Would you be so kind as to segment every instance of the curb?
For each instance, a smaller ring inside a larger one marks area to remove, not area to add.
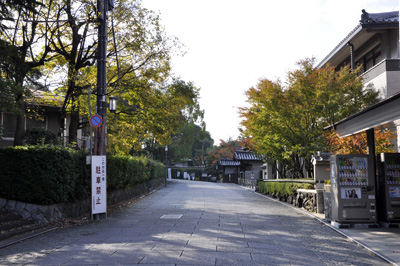
[[[54,228],[46,229],[45,230],[32,234],[30,234],[24,237],[18,236],[20,237],[16,237],[16,239],[11,241],[12,242],[7,242],[7,241],[11,240],[9,239],[2,241],[7,243],[1,244],[0,242],[0,249],[16,244],[29,239],[39,236],[46,233],[50,232],[59,228],[60,227],[52,227]]]

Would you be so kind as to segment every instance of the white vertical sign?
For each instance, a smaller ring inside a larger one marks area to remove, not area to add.
[[[92,156],[91,166],[92,186],[92,214],[105,213],[107,212],[107,202],[106,169],[106,156]]]

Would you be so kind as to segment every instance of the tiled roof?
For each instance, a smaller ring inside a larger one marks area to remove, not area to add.
[[[234,160],[247,161],[262,161],[261,157],[258,156],[248,151],[241,151],[239,150],[235,152],[234,156]]]
[[[399,12],[397,11],[390,12],[376,13],[368,13],[364,10],[362,10],[361,21],[360,19],[360,24],[364,25],[367,24],[390,24],[399,23]]]
[[[362,9],[362,13],[360,23],[340,42],[316,67],[320,67],[324,64],[327,63],[328,59],[341,47],[348,43],[350,39],[360,32],[364,27],[368,28],[376,26],[377,27],[383,26],[386,24],[390,24],[390,26],[394,26],[399,24],[399,11],[386,12],[380,13],[369,13]]]
[[[240,162],[239,161],[235,161],[230,159],[220,159],[218,163],[218,165],[223,166],[240,166]]]

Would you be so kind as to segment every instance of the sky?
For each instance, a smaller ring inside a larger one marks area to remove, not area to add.
[[[186,54],[182,57],[172,57],[172,73],[186,82],[192,81],[200,90],[200,106],[205,112],[206,129],[214,140],[214,145],[219,145],[221,140],[236,139],[240,135],[239,130],[241,118],[238,113],[238,108],[247,106],[245,93],[250,87],[255,87],[260,79],[265,78],[275,81],[279,79],[284,82],[287,72],[298,68],[296,64],[299,60],[315,57],[318,64],[359,24],[363,8],[369,13],[389,12],[399,10],[399,0],[283,0],[279,1],[261,0],[142,0],[143,7],[159,13],[167,35],[177,37],[185,46]]]

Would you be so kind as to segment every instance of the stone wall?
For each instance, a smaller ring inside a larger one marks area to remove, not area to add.
[[[324,195],[323,190],[300,189],[297,189],[295,193],[286,197],[277,197],[274,195],[268,195],[274,198],[278,198],[281,201],[283,201],[297,207],[306,209],[307,211],[319,213],[324,213]]]
[[[0,198],[0,210],[17,213],[23,217],[23,219],[33,220],[40,223],[49,223],[57,221],[64,218],[75,218],[91,214],[91,200],[89,199],[71,203],[67,203],[48,205],[38,205]],[[147,193],[152,190],[157,189],[164,185],[164,178],[150,180],[143,183],[139,184],[129,189],[123,189],[114,191],[107,194],[107,202],[108,206],[114,205],[114,204],[140,196]]]
[[[314,190],[298,189],[296,199],[294,203],[295,206],[304,208],[308,211],[319,213],[324,213],[324,203],[323,190]]]

